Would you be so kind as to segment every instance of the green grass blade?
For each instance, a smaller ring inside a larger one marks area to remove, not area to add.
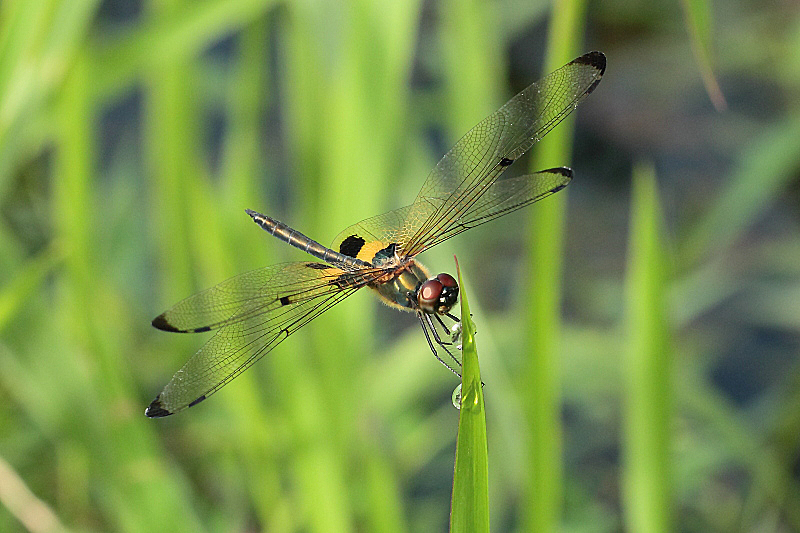
[[[713,17],[711,5],[707,0],[683,0],[682,4],[694,55],[706,90],[715,108],[719,111],[727,110],[727,104],[717,80],[712,65],[712,47]]]
[[[567,190],[536,206],[532,213],[530,249],[530,286],[527,315],[529,355],[523,390],[532,439],[529,448],[530,473],[523,519],[526,531],[546,532],[558,530],[562,514],[563,482],[561,443],[561,408],[558,345],[561,327],[561,281],[563,266],[563,239]],[[548,43],[544,74],[565,64],[580,53],[580,42],[572,36],[582,35],[585,1],[555,2],[548,32]],[[538,144],[532,158],[532,167],[537,170],[569,164],[574,119],[568,118]]]
[[[65,252],[64,268],[57,273],[56,296],[50,305],[50,312],[63,335],[50,335],[56,349],[45,351],[35,366],[29,366],[27,389],[33,393],[23,402],[42,417],[42,426],[47,427],[59,420],[55,448],[67,485],[97,486],[98,499],[79,496],[70,501],[71,510],[83,516],[95,514],[107,522],[107,529],[151,531],[163,528],[170,531],[197,531],[202,529],[190,506],[177,503],[187,501],[187,495],[180,483],[174,483],[175,474],[157,464],[144,475],[153,485],[148,485],[128,475],[157,454],[146,426],[139,422],[140,411],[131,399],[133,386],[126,378],[126,331],[129,327],[125,303],[110,286],[100,229],[98,210],[101,188],[95,164],[97,103],[89,96],[95,66],[83,50],[76,55],[58,102],[56,152],[54,173],[57,177],[52,206],[54,231]],[[42,385],[49,377],[51,385]]]
[[[193,248],[192,203],[199,188],[201,169],[197,156],[199,147],[199,107],[193,95],[196,89],[197,75],[196,65],[188,60],[149,70],[146,77],[145,107],[147,144],[145,150],[153,182],[153,222],[158,231],[159,263],[163,268],[162,287],[159,293],[163,299],[161,306],[184,297],[198,287],[196,268],[192,261]],[[170,12],[175,7],[163,2],[153,2],[151,19],[155,21]]]
[[[462,278],[459,268],[458,275],[461,291],[462,343],[463,366],[462,371],[462,393],[455,461],[450,523],[450,532],[489,532],[488,481],[488,453],[484,402],[480,372],[474,336],[475,329],[470,317],[470,312]]]
[[[7,160],[19,155],[18,150],[27,144],[28,136],[36,137],[31,131],[31,117],[47,104],[48,97],[61,88],[65,76],[93,19],[99,2],[95,0],[79,0],[73,1],[50,0],[46,1],[3,3],[3,9],[0,13],[0,160]],[[0,177],[0,187],[7,176],[4,172]]]
[[[666,311],[666,272],[664,251],[662,217],[659,207],[655,175],[652,167],[639,165],[634,171],[627,283],[627,323],[628,347],[625,368],[626,373],[624,434],[625,442],[623,479],[626,530],[648,533],[673,530],[670,508],[670,468],[669,439],[671,403],[669,338]]]
[[[497,39],[483,39],[486,27],[496,27],[496,14],[487,3],[473,0],[466,1],[448,0],[441,3],[442,23],[443,69],[449,88],[446,94],[446,115],[451,133],[459,136],[474,126],[476,117],[481,118],[495,110],[497,102],[502,101],[500,81],[505,76],[503,67],[504,61]]]

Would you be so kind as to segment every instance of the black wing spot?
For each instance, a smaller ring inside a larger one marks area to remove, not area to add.
[[[503,157],[500,161],[500,163],[499,163],[501,167],[506,167],[511,165],[514,161],[515,160]]]
[[[196,332],[203,332],[210,331],[212,327],[208,326],[204,326],[202,327],[196,328],[191,331]]]
[[[283,305],[287,305],[291,303],[290,300],[290,298],[288,296],[284,296],[280,298],[280,303]]]
[[[320,270],[330,268],[330,266],[323,263],[310,262],[305,264],[306,267],[313,269],[318,269]]]
[[[553,174],[557,174],[571,179],[573,176],[573,172],[571,168],[565,167],[558,167],[540,171],[545,172]]]
[[[202,401],[206,399],[206,395],[202,395],[190,403],[189,402],[188,407],[191,407],[196,405]]]
[[[358,254],[366,242],[363,238],[356,235],[351,235],[344,239],[340,245],[339,252],[343,254],[351,257],[356,258]]]

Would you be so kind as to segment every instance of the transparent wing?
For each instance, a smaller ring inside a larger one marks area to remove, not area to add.
[[[235,277],[181,302],[154,320],[154,326],[170,331],[193,332],[219,328],[218,332],[180,369],[146,410],[146,415],[152,417],[166,416],[198,403],[224,386],[290,335],[331,307],[374,279],[378,271],[345,272],[321,263],[309,262],[296,262],[271,266]]]
[[[330,248],[354,257],[365,243],[378,242],[385,246],[395,242],[400,255],[412,256],[460,232],[529,204],[563,188],[572,176],[568,169],[553,169],[520,178],[497,180],[505,169],[568,115],[598,84],[605,69],[605,56],[599,52],[591,52],[576,59],[528,87],[468,132],[434,167],[413,204],[360,222],[346,229],[335,238]]]
[[[571,181],[572,175],[571,169],[561,167],[538,172],[534,174],[505,179],[497,179],[461,216],[448,219],[442,230],[431,237],[425,244],[425,248],[429,248],[446,240],[460,233],[530,204],[561,190]]]
[[[534,173],[535,174],[495,180],[459,217],[451,217],[441,231],[424,245],[429,248],[446,240],[457,234],[537,201],[564,188],[572,180],[572,172],[570,168],[560,167]],[[345,253],[340,248],[349,236],[363,237],[366,242],[381,242],[383,247],[392,243],[403,244],[402,238],[413,230],[409,215],[419,207],[415,203],[384,214],[364,220],[346,229],[333,241],[332,248]]]
[[[440,235],[450,233],[449,226],[460,222],[509,165],[573,111],[577,106],[598,84],[605,69],[605,56],[599,52],[591,52],[576,59],[528,87],[472,129],[441,159],[428,177],[415,201],[407,212],[401,249],[405,255],[415,255],[434,244],[442,241]]]
[[[153,326],[166,331],[179,332],[201,332],[219,328],[228,324],[244,320],[255,314],[265,312],[282,297],[304,293],[311,295],[321,290],[336,290],[335,280],[339,279],[343,272],[326,264],[313,262],[293,262],[275,265],[243,273],[187,298],[177,304],[154,319]]]

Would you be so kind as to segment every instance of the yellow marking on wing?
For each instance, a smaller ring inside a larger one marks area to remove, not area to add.
[[[364,244],[357,255],[358,259],[369,262],[373,262],[376,254],[388,246],[388,244],[384,242],[380,241],[372,241]]]

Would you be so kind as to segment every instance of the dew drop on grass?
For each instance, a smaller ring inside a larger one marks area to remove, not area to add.
[[[454,390],[452,394],[452,400],[453,404],[456,409],[461,409],[461,394],[462,384],[459,383],[457,387]]]

